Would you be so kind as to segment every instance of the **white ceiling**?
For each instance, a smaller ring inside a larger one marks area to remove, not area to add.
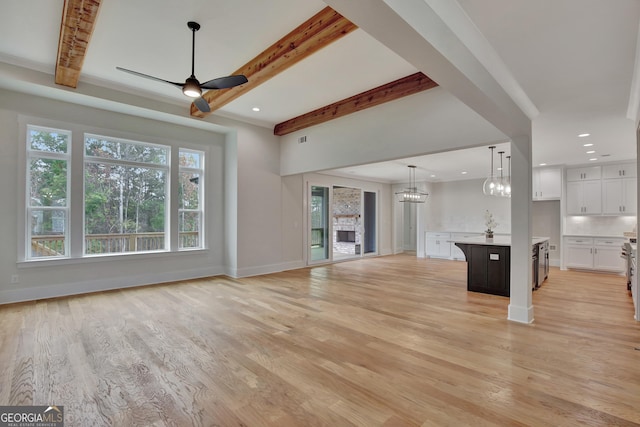
[[[456,0],[476,31],[467,47],[487,46],[494,63],[501,63],[539,113],[533,118],[533,164],[584,164],[592,158],[581,145],[587,140],[594,144],[596,162],[630,159],[636,156],[634,120],[627,118],[637,46],[640,3],[636,0],[601,1],[595,0]],[[118,66],[174,81],[184,80],[190,73],[190,52],[191,34],[185,23],[191,19],[203,26],[196,36],[196,76],[202,81],[230,74],[326,5],[320,0],[223,1],[219,0],[111,0],[103,2],[81,75],[79,89],[86,83],[132,92],[158,101],[169,102],[188,110],[189,102],[177,88],[116,71]],[[335,101],[416,72],[417,68],[361,30],[352,33],[225,106],[217,114],[268,127]],[[53,75],[63,0],[23,0],[3,3],[0,18],[0,62],[39,71]],[[417,177],[427,180],[445,180],[486,176],[490,152],[484,147],[429,156],[342,169],[334,173],[387,182],[407,181],[406,164],[419,165]],[[0,75],[0,86],[11,87],[12,83],[6,75]],[[29,83],[26,72],[17,90]],[[587,138],[577,138],[583,131],[592,134]],[[424,0],[435,8],[439,0]],[[262,108],[257,114],[250,109],[255,106]]]

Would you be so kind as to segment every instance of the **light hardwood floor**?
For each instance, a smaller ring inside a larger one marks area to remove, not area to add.
[[[527,325],[506,321],[508,298],[466,292],[466,263],[399,255],[367,259],[238,280],[222,277],[12,305],[0,306],[0,404],[65,405],[66,426],[446,426],[522,425],[541,426],[640,426],[640,331],[640,324],[633,321],[633,306],[622,276],[552,271],[549,279],[534,296],[536,323]]]

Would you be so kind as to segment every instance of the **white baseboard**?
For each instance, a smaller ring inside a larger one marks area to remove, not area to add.
[[[533,323],[534,319],[533,314],[533,306],[528,307],[524,307],[516,306],[509,304],[508,309],[508,320],[520,323],[528,324]]]
[[[296,269],[305,267],[304,260],[299,260],[297,261],[291,261],[283,263],[236,269],[229,270],[228,275],[235,278],[247,277],[259,275],[275,273],[283,271]]]
[[[137,275],[135,276],[126,276],[60,284],[48,286],[29,287],[10,289],[0,291],[0,305],[5,304],[29,301],[111,290],[142,286],[199,278],[215,276],[225,273],[222,266],[190,270],[177,271],[166,273]]]

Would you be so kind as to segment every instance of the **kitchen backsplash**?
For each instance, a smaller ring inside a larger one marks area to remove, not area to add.
[[[587,235],[618,236],[623,237],[623,233],[633,231],[636,225],[636,217],[632,216],[567,216],[565,220],[564,235]]]
[[[445,218],[441,218],[440,221],[434,221],[431,225],[430,231],[449,231],[472,232],[483,232],[487,227],[484,220],[484,211],[475,211],[472,213],[451,215]],[[492,212],[494,219],[498,225],[494,228],[494,232],[499,234],[511,232],[510,217],[504,215],[499,212]]]

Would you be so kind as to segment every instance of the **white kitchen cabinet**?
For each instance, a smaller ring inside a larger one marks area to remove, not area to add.
[[[451,255],[451,234],[443,232],[426,232],[426,254],[428,257],[439,258],[449,258]]]
[[[637,200],[637,182],[635,177],[630,178],[615,179],[604,179],[602,182],[602,210],[604,214],[627,215],[635,215],[637,210],[636,208]]]
[[[620,164],[606,165],[602,167],[602,179],[627,178],[633,178],[637,176],[637,168],[635,163],[626,163],[624,164]]]
[[[567,182],[566,203],[566,210],[568,215],[593,215],[602,213],[602,189],[600,180],[589,180],[585,181],[575,181]]]
[[[594,245],[593,268],[597,270],[603,270],[617,272],[621,272],[625,270],[625,260],[620,256],[621,252],[621,248],[623,241],[622,239],[595,239]]]
[[[562,178],[562,168],[533,168],[532,183],[533,187],[532,192],[533,200],[557,200],[561,198]]]
[[[593,269],[593,238],[565,238],[565,266],[569,268]]]
[[[564,246],[565,264],[566,268],[572,268],[618,272],[622,272],[625,268],[624,261],[620,256],[621,247],[624,240],[615,238],[606,239],[583,237],[585,238],[571,237],[566,237]]]
[[[596,180],[601,179],[602,174],[602,170],[600,166],[595,166],[591,167],[587,167],[579,168],[567,169],[567,182],[577,181]]]
[[[474,233],[451,233],[451,240],[455,241],[456,240],[463,240],[471,238],[483,236],[483,233]],[[466,257],[462,251],[459,247],[452,243],[451,246],[451,258],[455,260],[460,260],[465,261]]]

